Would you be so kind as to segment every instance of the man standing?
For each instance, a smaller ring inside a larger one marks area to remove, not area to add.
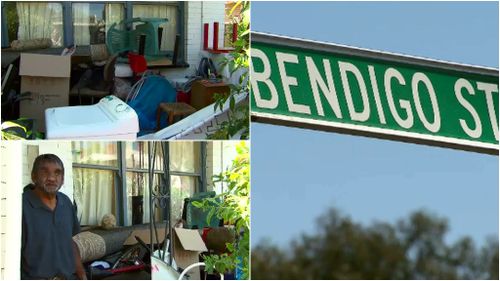
[[[28,186],[23,193],[21,272],[21,279],[86,279],[85,271],[83,267],[78,249],[72,238],[81,230],[71,200],[65,195],[58,191],[64,183],[64,167],[60,158],[52,154],[42,154],[35,159],[31,175],[33,184]]]

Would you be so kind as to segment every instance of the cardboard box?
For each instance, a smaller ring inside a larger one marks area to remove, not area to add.
[[[199,253],[208,251],[208,250],[199,233],[198,230],[194,230],[179,228],[174,228],[174,234],[173,247],[174,259],[178,267],[183,269],[187,268],[191,264],[199,262]],[[188,272],[191,280],[200,280],[200,267],[196,267]]]
[[[223,83],[212,83],[207,80],[200,80],[193,83],[191,90],[191,96],[190,100],[192,106],[198,110],[203,108],[213,103],[214,101],[214,94],[216,93],[220,94],[229,95],[230,91],[229,86]]]
[[[21,93],[27,92],[31,92],[30,99],[20,101],[20,117],[31,118],[35,119],[35,130],[45,132],[45,108],[67,106],[69,103],[70,77],[71,73],[71,56],[46,55],[22,53],[20,60]]]
[[[125,247],[126,246],[134,245],[139,242],[135,239],[135,236],[138,236],[141,240],[147,244],[151,244],[150,237],[150,232],[149,228],[145,229],[136,229],[132,231],[130,235],[124,243]],[[161,243],[163,242],[165,235],[165,229],[163,228],[157,228],[156,234],[157,232],[158,236],[158,242]],[[157,244],[155,233],[153,233],[153,242]]]

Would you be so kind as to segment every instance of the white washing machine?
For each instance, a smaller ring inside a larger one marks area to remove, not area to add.
[[[138,117],[134,109],[115,96],[110,95],[103,98],[95,105],[83,106],[69,106],[65,107],[49,108],[45,110],[46,136],[47,139],[70,139],[74,140],[89,139],[112,140],[127,140],[136,139],[139,128],[139,124]]]

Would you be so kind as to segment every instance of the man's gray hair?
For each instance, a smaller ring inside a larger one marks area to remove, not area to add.
[[[36,157],[36,158],[33,164],[32,173],[33,174],[35,174],[38,170],[40,167],[42,163],[47,162],[55,163],[61,166],[64,174],[64,166],[62,161],[57,155],[53,154],[43,154]]]

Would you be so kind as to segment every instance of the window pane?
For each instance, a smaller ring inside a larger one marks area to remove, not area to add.
[[[59,47],[63,46],[63,20],[62,5],[59,3],[45,3],[23,2],[6,2],[5,7],[7,22],[8,33],[10,42],[14,40],[21,40],[40,39],[49,38],[52,44],[52,47]]]
[[[74,163],[88,164],[103,165],[117,167],[117,146],[116,142],[101,142],[84,141],[80,142],[72,142],[73,150],[72,148],[73,160]]]
[[[127,168],[137,168],[148,169],[148,165],[149,161],[148,156],[148,142],[143,142],[139,141],[137,142],[126,142],[126,164]],[[161,142],[154,142],[156,149],[155,165],[154,170],[163,170],[163,159],[162,155]]]
[[[124,8],[122,4],[111,4],[89,3],[72,3],[74,39],[76,45],[102,44],[106,44],[106,32],[113,23],[117,23],[124,19]]]
[[[94,169],[73,168],[73,178],[74,198],[77,205],[77,215],[81,225],[99,225],[104,215],[109,214],[113,214],[116,218],[115,210],[114,177],[114,172]]]
[[[191,197],[195,193],[196,189],[196,177],[180,176],[171,176],[171,185],[172,189],[171,193],[172,201],[172,205],[171,214],[172,222],[175,223],[181,219],[182,215],[182,211],[184,202],[184,198]]]
[[[136,224],[147,223],[150,221],[149,200],[150,200],[148,188],[149,177],[147,173],[141,173],[127,172],[127,198],[128,202],[127,215],[129,225]],[[184,199],[193,195],[196,189],[196,177],[178,176],[171,176],[171,215],[172,225],[181,219]],[[154,217],[156,222],[160,222],[164,220],[163,212],[167,205],[165,199],[158,199],[154,201],[155,207]],[[154,179],[153,192],[158,196],[167,192],[164,188],[160,194],[160,174],[155,174]]]
[[[133,6],[133,17],[154,18],[166,18],[168,19],[167,23],[161,24],[160,27],[163,28],[160,51],[173,51],[174,49],[175,38],[177,33],[177,28],[178,8],[176,5],[156,4],[145,4],[141,5],[137,4]]]
[[[128,225],[141,224],[150,222],[150,214],[149,203],[150,199],[149,192],[149,177],[148,173],[126,172],[127,182],[127,217]],[[163,221],[163,208],[158,204],[156,204],[154,213],[155,221]],[[153,190],[157,193],[160,186],[161,179],[159,174],[154,174],[154,181]],[[162,203],[165,204],[166,200]]]
[[[200,170],[200,153],[201,155],[200,143],[196,142],[169,142],[170,160],[170,171],[183,172],[187,172],[198,173]]]

